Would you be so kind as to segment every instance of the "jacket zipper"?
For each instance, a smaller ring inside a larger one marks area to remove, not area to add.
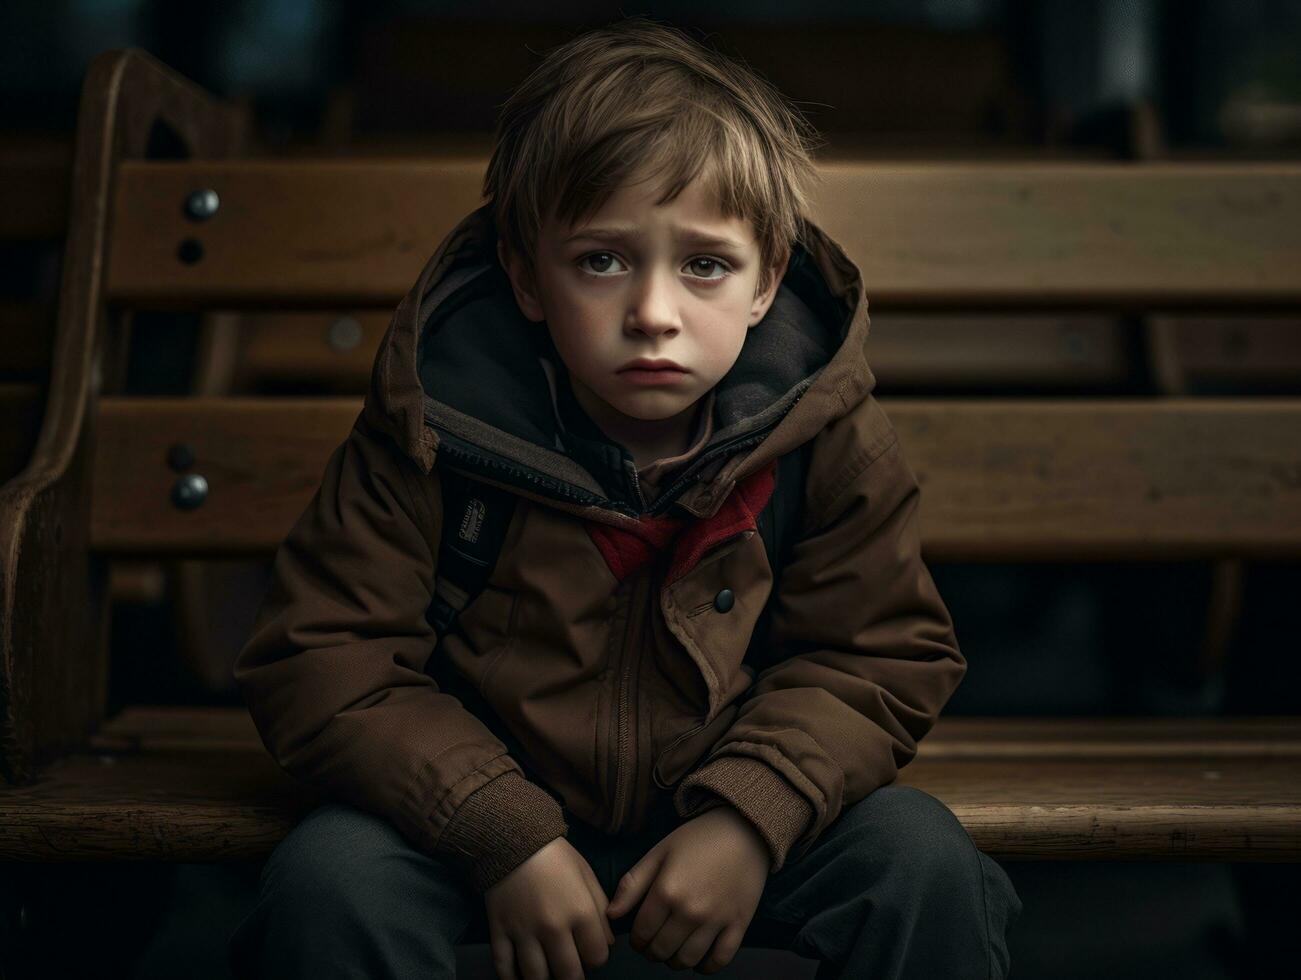
[[[617,747],[614,801],[612,805],[611,833],[617,833],[623,827],[636,773],[637,753],[633,728],[633,716],[637,698],[636,681],[640,662],[642,610],[647,575],[640,575],[634,590],[620,656],[619,692],[616,715],[617,733]]]
[[[459,460],[469,468],[486,472],[490,477],[526,489],[540,488],[560,497],[587,505],[605,506],[627,516],[636,517],[643,513],[649,516],[657,516],[667,511],[677,497],[692,481],[701,468],[720,456],[762,442],[777,425],[776,421],[759,430],[728,440],[703,453],[691,462],[683,473],[659,495],[650,507],[646,508],[634,465],[626,461],[639,508],[631,508],[554,480],[543,478],[530,469],[518,466],[482,452],[471,452],[443,440],[438,451]],[[437,428],[427,410],[424,415],[425,423]],[[802,392],[792,403],[791,408],[802,396]]]
[[[701,468],[720,455],[760,443],[774,430],[782,419],[778,418],[762,428],[750,434],[738,436],[703,453],[690,463],[680,476],[661,493],[647,513],[652,516],[665,512],[680,492],[690,483]],[[812,380],[806,379],[801,388],[783,413],[782,418],[796,405],[812,385]]]
[[[539,476],[535,471],[509,463],[486,453],[469,451],[443,440],[438,449],[439,453],[456,459],[472,470],[478,470],[494,479],[526,489],[540,488],[554,495],[586,505],[612,505],[611,501],[585,491],[577,490],[564,483]],[[614,504],[619,512],[635,516],[629,508],[621,508]],[[424,417],[426,424],[433,426],[433,420],[427,412]]]

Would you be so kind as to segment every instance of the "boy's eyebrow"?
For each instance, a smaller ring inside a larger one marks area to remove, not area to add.
[[[609,227],[590,227],[581,229],[563,242],[565,244],[581,238],[618,242],[626,240],[636,240],[645,236],[634,227],[611,226]],[[737,250],[743,250],[745,246],[735,240],[694,229],[680,227],[675,229],[675,236],[678,241],[702,246],[731,248]]]

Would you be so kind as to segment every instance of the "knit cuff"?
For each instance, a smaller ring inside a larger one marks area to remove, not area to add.
[[[772,860],[770,874],[780,870],[790,849],[806,829],[814,816],[814,810],[804,797],[779,773],[765,762],[750,757],[726,755],[715,759],[683,779],[674,796],[675,809],[684,819],[696,816],[724,802],[731,804],[758,829],[768,846]]]
[[[513,770],[493,779],[470,795],[455,812],[438,840],[436,852],[450,858],[462,871],[474,889],[481,895],[552,840],[566,835],[568,829],[561,806],[547,791]]]

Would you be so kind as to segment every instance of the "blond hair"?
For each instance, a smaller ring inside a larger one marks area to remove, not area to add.
[[[584,33],[554,49],[508,98],[501,110],[483,188],[501,237],[531,268],[542,223],[551,215],[568,226],[597,211],[623,182],[635,176],[661,177],[665,191],[658,204],[673,200],[698,174],[725,216],[749,219],[756,234],[763,268],[759,290],[766,288],[768,275],[803,235],[810,185],[818,176],[811,157],[817,133],[788,99],[745,65],[700,44],[681,31],[639,16]]]

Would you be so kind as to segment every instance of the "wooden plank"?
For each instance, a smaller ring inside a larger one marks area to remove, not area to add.
[[[356,398],[288,399],[202,398],[187,399],[105,398],[100,401],[92,522],[92,548],[114,553],[183,556],[247,555],[274,550],[315,492],[331,452],[346,438],[362,406]],[[179,479],[200,475],[207,483],[207,498],[196,509],[184,510],[171,502]],[[169,449],[178,443],[191,447],[196,462],[184,474],[173,471],[167,463]]]
[[[484,161],[455,159],[426,162],[263,161],[125,164],[116,187],[114,211],[120,223],[110,250],[109,299],[129,305],[186,307],[213,306],[316,307],[393,306],[410,287],[428,257],[458,220],[478,206]],[[196,189],[215,189],[220,199],[219,211],[199,224],[187,219],[182,203]],[[178,257],[178,246],[187,239],[202,243],[203,259],[188,265]]]
[[[867,355],[883,391],[1012,386],[1039,388],[1115,387],[1129,382],[1135,372],[1124,322],[1116,317],[1077,315],[975,315],[886,313],[873,317]],[[392,316],[388,310],[256,313],[241,318],[238,382],[241,391],[277,390],[309,385],[340,393],[364,393],[368,385],[375,353]],[[1294,335],[1301,344],[1301,328]]]
[[[73,754],[52,763],[32,785],[0,787],[0,860],[75,861],[134,860],[196,861],[253,859],[265,856],[314,802],[317,796],[285,775],[265,751],[205,751],[157,749],[139,753]]]
[[[214,706],[130,705],[109,719],[88,739],[88,749],[98,753],[121,753],[163,751],[260,751],[262,744],[250,714],[243,708]]]
[[[1297,554],[1301,534],[1301,402],[1289,399],[1047,400],[883,400],[921,486],[923,547],[928,556],[952,560],[1168,560],[1234,556],[1279,557]]]
[[[899,163],[826,162],[814,197],[813,216],[861,267],[868,295],[877,308],[1086,307],[1119,309],[1297,305],[1301,296],[1301,166],[1293,164]],[[179,162],[128,162],[122,166],[114,200],[115,228],[110,250],[109,293],[117,303],[178,308],[207,306],[392,307],[410,287],[425,261],[452,225],[477,205],[485,161],[451,157],[426,160]],[[197,224],[185,216],[182,204],[191,190],[214,188],[223,202],[216,216]],[[182,240],[201,244],[203,258],[189,265],[177,257]]]
[[[1143,164],[936,164],[895,165],[827,165],[814,209],[816,218],[862,268],[867,293],[879,309],[905,305],[972,306],[1032,305],[1135,308],[1297,303],[1301,292],[1301,165],[1231,166]]]
[[[999,858],[1049,860],[1299,861],[1301,852],[1301,759],[1292,757],[1245,760],[1113,758],[1103,760],[1030,758],[929,760],[919,758],[900,773],[899,783],[921,788],[948,804],[981,849]]]
[[[1124,322],[1114,317],[1005,315],[886,314],[873,318],[868,355],[883,391],[959,389],[1013,385],[1041,389],[1115,387],[1126,383],[1133,377]],[[301,391],[304,386],[335,393],[364,393],[369,381],[375,353],[392,316],[388,310],[255,313],[240,318],[237,384],[239,392]]]
[[[981,848],[999,858],[1279,861],[1301,861],[1301,723],[1297,719],[1046,719],[942,718],[916,760],[903,769],[899,782],[924,788],[950,806]],[[246,711],[239,708],[133,707],[107,723],[90,751],[53,763],[33,786],[0,788],[0,860],[155,860],[188,861],[258,858],[265,855],[320,796],[284,775],[261,746]],[[961,760],[926,752],[926,746],[968,735],[1020,750]],[[1040,741],[1061,745],[1084,736],[1068,759],[1035,754]],[[1135,734],[1158,745],[1150,754],[1141,741],[1115,751]],[[1237,744],[1228,755],[1212,747],[1224,742]],[[1276,748],[1257,753],[1254,743]]]
[[[1254,757],[1301,758],[1301,719],[1290,716],[1222,717],[1020,717],[1013,719],[996,717],[942,716],[920,745],[919,757],[935,760],[1021,758],[1112,759],[1228,759]]]
[[[1203,315],[1155,316],[1151,318],[1154,329],[1164,332],[1169,339],[1173,371],[1177,372],[1182,385],[1230,385],[1248,390],[1282,389],[1293,392],[1301,390],[1301,318],[1294,316],[1248,316],[1225,314],[1216,316]]]
[[[872,316],[866,355],[882,391],[990,388],[1001,390],[1008,386],[1073,389],[1124,385],[1133,375],[1125,323],[1118,317],[1079,315],[970,315],[888,312]]]
[[[1099,759],[1112,758],[1192,758],[1301,757],[1301,718],[1281,716],[1161,718],[1140,716],[1104,717],[1001,717],[944,715],[921,742],[919,757],[939,761],[959,758],[1054,757]],[[190,750],[197,751],[258,750],[262,743],[248,712],[242,709],[161,705],[132,705],[106,721],[88,742],[93,751]]]
[[[957,560],[1173,559],[1218,556],[1286,557],[1301,550],[1301,455],[1295,435],[1301,428],[1301,401],[1279,399],[1123,400],[919,400],[882,399],[922,487],[922,542],[928,559]],[[92,548],[105,553],[209,556],[253,554],[273,551],[312,496],[330,453],[346,436],[361,407],[359,399],[107,399],[101,399],[92,519]],[[210,492],[201,507],[186,511],[170,503],[177,476],[165,463],[169,446],[181,442],[191,445]]]
[[[391,311],[369,311],[249,314],[241,319],[238,382],[242,389],[280,385],[328,385],[331,390],[363,394],[367,389],[376,352],[391,319]]]

